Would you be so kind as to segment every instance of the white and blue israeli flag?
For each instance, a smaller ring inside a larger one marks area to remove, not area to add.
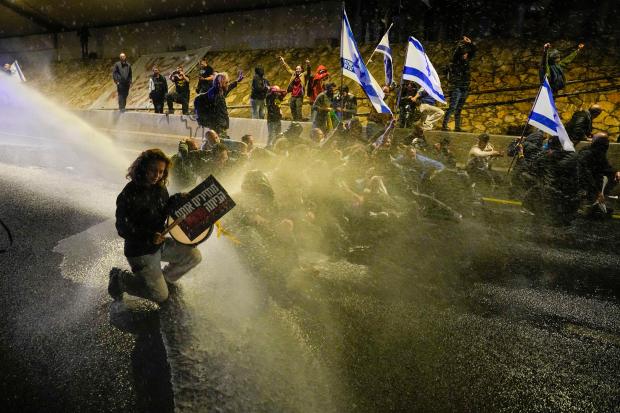
[[[385,83],[387,86],[391,85],[393,81],[393,69],[392,50],[389,43],[389,34],[390,26],[378,45],[375,50],[375,52],[380,53],[384,55],[384,61]]]
[[[345,11],[343,9],[343,19],[341,37],[341,63],[343,75],[353,80],[359,84],[366,94],[375,110],[380,113],[393,114],[388,105],[383,101],[384,94],[380,86],[370,73],[362,59],[353,36],[351,28]]]
[[[26,79],[19,65],[17,60],[15,60],[13,64],[12,63],[10,67],[11,75],[15,77],[13,78],[22,82],[26,82]]]
[[[419,84],[431,96],[436,100],[445,104],[446,102],[441,86],[439,77],[435,69],[427,55],[421,43],[413,37],[409,37],[408,46],[403,73],[403,79],[413,81]]]
[[[556,108],[551,88],[546,76],[545,76],[529,118],[528,123],[542,131],[553,136],[558,136],[564,150],[574,152],[575,148],[568,135],[562,123]]]

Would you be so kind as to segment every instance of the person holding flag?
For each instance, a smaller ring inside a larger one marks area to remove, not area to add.
[[[360,85],[360,86],[367,96],[373,108],[379,113],[387,114],[393,117],[392,111],[384,101],[384,94],[380,86],[368,70],[361,57],[350,26],[345,10],[343,8],[343,18],[341,36],[341,58],[342,74]]]

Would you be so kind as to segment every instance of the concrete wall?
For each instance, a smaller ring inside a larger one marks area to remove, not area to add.
[[[85,110],[74,112],[80,117],[95,127],[118,137],[125,133],[133,140],[147,143],[152,145],[173,146],[182,138],[196,137],[202,138],[202,130],[191,117],[182,115],[165,115],[150,113],[127,112],[123,113],[107,110]],[[252,134],[257,145],[266,145],[267,130],[266,121],[253,119],[239,118],[231,118],[228,133],[232,139],[239,140],[245,134]],[[468,152],[476,142],[477,134],[471,133],[448,133],[437,131],[430,131],[425,134],[430,144],[438,142],[445,136],[449,136],[451,140],[451,146],[458,162],[464,164],[467,160]],[[509,144],[515,137],[503,135],[491,135],[491,142],[497,150],[505,152]],[[614,167],[620,170],[620,144],[611,144],[608,154],[610,161]],[[507,168],[512,158],[504,157],[496,160],[493,164],[499,168]],[[305,135],[309,134],[311,126],[310,122],[301,122]],[[403,129],[397,129],[395,134],[403,138],[411,131]],[[283,121],[282,130],[286,130],[291,122]],[[579,143],[577,151],[588,144]]]
[[[214,51],[260,49],[299,47],[312,47],[326,44],[339,37],[340,23],[340,3],[333,1],[322,1],[314,4],[239,12],[216,14],[156,21],[112,27],[91,29],[89,51],[97,53],[99,57],[116,57],[120,50],[125,50],[130,59],[138,55],[169,51],[179,47],[193,49],[208,46]],[[14,38],[0,39],[0,58],[19,57],[21,53],[37,54],[48,59],[68,59],[81,57],[81,50],[79,40],[75,32],[58,33],[58,50],[56,54],[52,35],[37,35]]]

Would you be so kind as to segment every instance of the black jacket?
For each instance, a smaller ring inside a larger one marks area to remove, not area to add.
[[[125,257],[135,257],[155,253],[161,246],[153,243],[154,234],[164,230],[167,216],[172,213],[173,208],[180,199],[176,196],[170,198],[166,188],[156,185],[141,186],[131,181],[125,187],[119,195],[116,202],[116,228],[119,235],[125,240],[124,249]]]
[[[615,173],[607,158],[607,146],[599,146],[595,140],[589,147],[585,148],[578,153],[579,169],[579,184],[580,188],[586,191],[588,199],[594,200],[601,191],[604,176],[607,176],[610,181],[613,181]]]
[[[251,99],[259,100],[263,100],[266,98],[269,87],[269,82],[261,76],[256,75],[252,80],[251,95],[250,94]]]
[[[227,95],[237,86],[237,80],[229,83],[228,89],[221,95],[214,85],[208,92],[197,96],[194,101],[194,105],[199,125],[215,130],[219,134],[226,131],[229,127],[229,118],[226,100]]]
[[[154,89],[150,93],[150,97],[163,98],[168,91],[168,86],[166,78],[160,74],[157,76],[151,75],[151,79]]]
[[[123,87],[128,87],[132,82],[132,72],[131,65],[127,62],[124,64],[119,61],[114,64],[112,75],[113,79],[118,86]]]
[[[448,69],[448,75],[449,85],[453,88],[461,88],[466,89],[469,87],[470,79],[470,61],[474,58],[477,48],[474,43],[467,43],[460,41],[454,51],[451,62]],[[463,54],[468,52],[468,59],[463,59]]]
[[[592,131],[592,120],[590,112],[587,110],[582,110],[574,113],[570,121],[566,125],[566,129],[567,133],[572,141],[575,142],[585,140],[591,135]]]

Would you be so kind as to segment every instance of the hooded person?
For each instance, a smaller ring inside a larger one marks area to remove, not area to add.
[[[252,82],[251,89],[250,102],[252,110],[252,119],[265,119],[266,98],[269,91],[269,82],[264,77],[264,70],[260,65],[255,68],[255,74]]]
[[[326,67],[322,65],[319,65],[316,70],[315,74],[310,77],[309,81],[309,85],[307,89],[309,98],[311,103],[314,103],[317,98],[325,89],[324,83],[329,79],[329,74]]]
[[[585,141],[591,138],[593,129],[593,120],[602,113],[602,109],[598,104],[594,104],[587,110],[580,110],[575,112],[572,116],[570,120],[566,125],[566,130],[569,137],[574,144],[576,144],[580,141]]]
[[[544,50],[542,58],[541,65],[539,72],[540,82],[542,83],[546,75],[554,95],[559,91],[564,88],[566,84],[565,71],[568,65],[573,61],[584,46],[584,44],[580,43],[577,49],[562,60],[560,51],[556,49],[549,50],[551,46],[548,42],[544,46]]]
[[[525,195],[523,202],[524,207],[537,214],[547,216],[552,225],[568,225],[575,217],[579,206],[578,191],[578,168],[577,157],[574,152],[565,151],[558,136],[552,136],[547,143],[547,149],[538,156],[532,163],[531,171],[536,177],[537,185],[532,185]]]
[[[614,170],[607,158],[607,154],[609,146],[609,139],[607,133],[596,133],[593,138],[591,145],[583,149],[578,153],[579,171],[579,186],[586,194],[586,198],[589,203],[597,201],[604,202],[604,193],[608,193],[617,183],[620,178],[620,172]],[[603,193],[602,189],[604,177],[607,177],[608,182]]]

